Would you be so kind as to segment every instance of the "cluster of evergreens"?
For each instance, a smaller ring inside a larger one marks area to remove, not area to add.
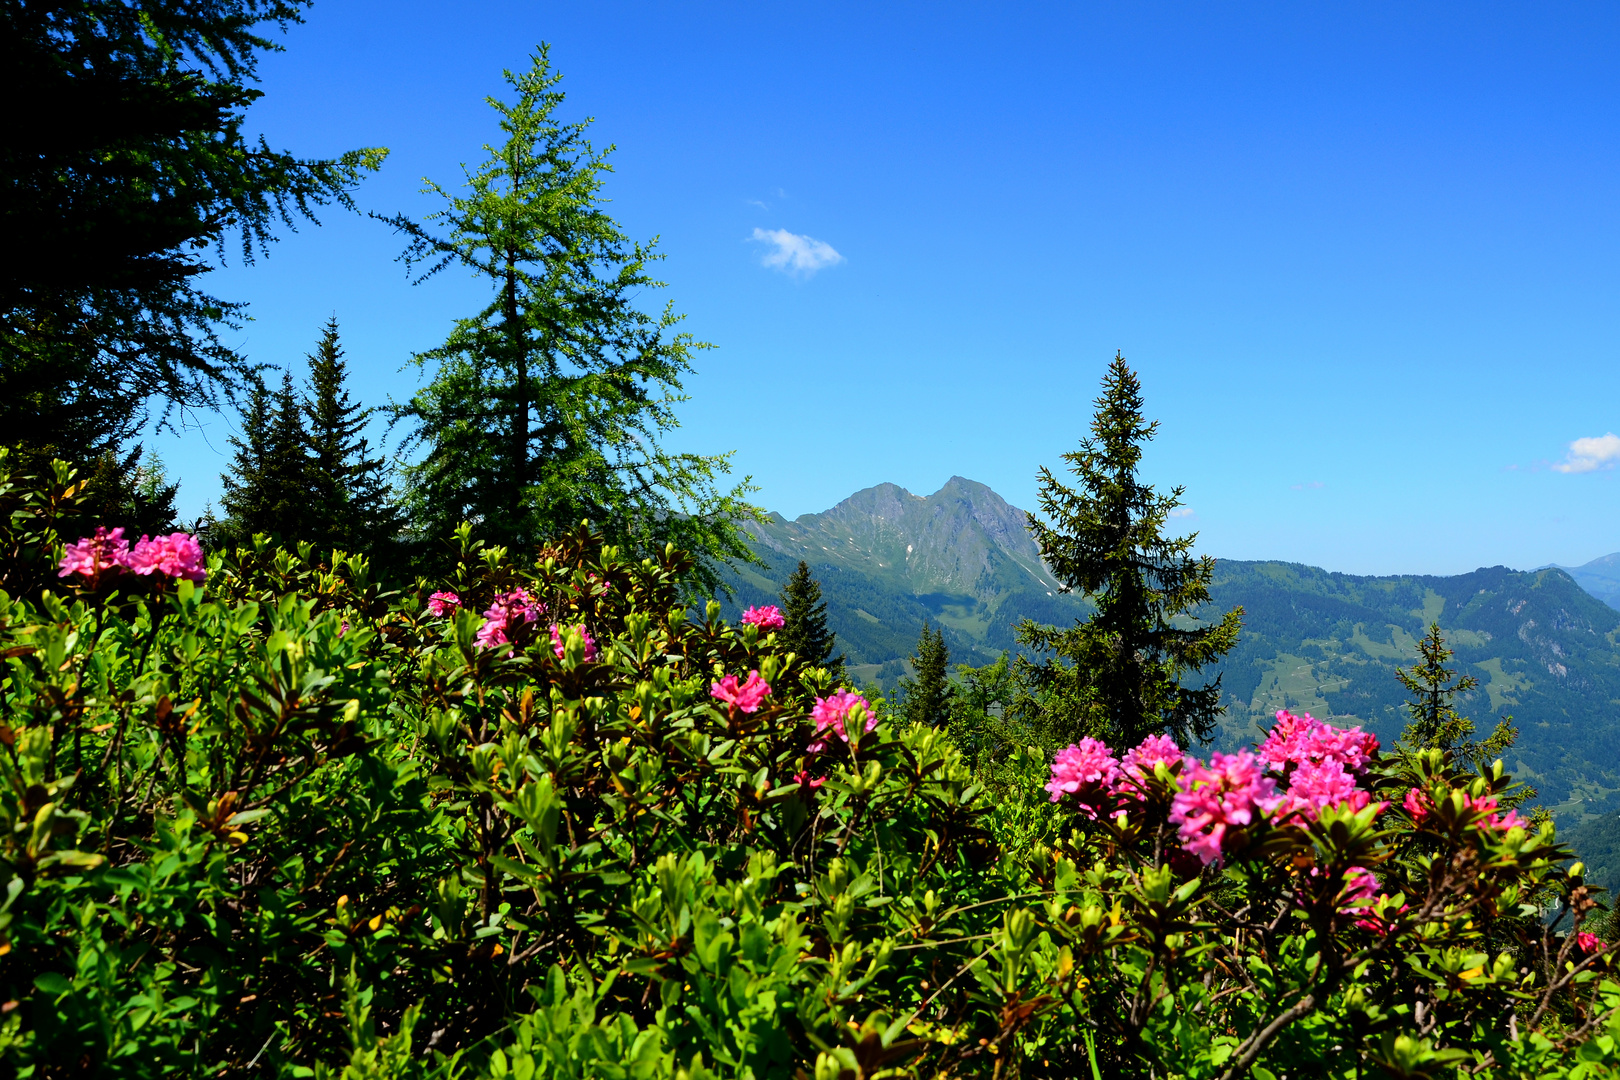
[[[415,360],[428,383],[408,400],[370,407],[353,399],[335,317],[323,330],[303,380],[267,371],[218,339],[241,307],[198,291],[206,250],[261,253],[273,227],[342,204],[382,150],[308,162],[248,141],[242,131],[263,30],[299,18],[291,0],[0,5],[7,78],[33,80],[96,123],[27,119],[4,149],[5,221],[42,255],[8,259],[0,309],[9,448],[0,458],[0,1070],[19,1077],[155,1076],[795,1078],[968,1077],[1613,1076],[1620,1067],[1620,1016],[1601,902],[1551,825],[1512,812],[1526,794],[1491,757],[1512,744],[1511,726],[1475,742],[1438,627],[1409,673],[1413,723],[1401,745],[1289,715],[1256,753],[1197,758],[1218,714],[1220,686],[1199,674],[1238,640],[1241,611],[1200,622],[1214,565],[1164,530],[1182,492],[1158,493],[1137,474],[1150,423],[1135,374],[1116,356],[1067,482],[1045,469],[1034,531],[1052,574],[1095,604],[1073,627],[1022,626],[1029,656],[951,672],[942,631],[927,626],[895,702],[849,688],[819,587],[802,561],[774,607],[727,626],[712,600],[718,563],[746,557],[747,487],[720,488],[726,460],[661,451],[695,349],[672,310],[642,311],[656,252],[626,237],[601,206],[606,159],[569,120],[544,47],[496,108],[504,138],[434,218],[390,217],[421,280],[452,267],[488,284],[490,301]],[[235,402],[243,416],[220,518],[169,536],[174,486],[134,442],[144,425]],[[406,457],[391,466],[371,445],[371,420],[402,425]]]

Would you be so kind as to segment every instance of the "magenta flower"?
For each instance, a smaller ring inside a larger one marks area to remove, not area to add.
[[[732,706],[745,713],[752,713],[758,710],[764,699],[771,691],[771,687],[760,676],[758,670],[750,671],[747,681],[739,685],[736,675],[727,675],[722,680],[711,685],[711,696]]]
[[[1280,820],[1296,814],[1308,819],[1314,819],[1322,808],[1348,803],[1355,811],[1364,808],[1371,800],[1370,793],[1359,788],[1341,761],[1329,759],[1318,763],[1308,761],[1298,764],[1290,775],[1287,792],[1266,808]]]
[[[536,603],[526,591],[520,588],[496,596],[490,607],[483,613],[486,621],[478,631],[475,639],[479,648],[487,648],[510,642],[508,631],[522,624],[536,621],[545,607]]]
[[[430,597],[427,605],[429,613],[436,617],[443,617],[454,613],[462,604],[458,594],[452,591],[436,591]]]
[[[871,732],[878,724],[877,718],[865,698],[851,691],[841,689],[825,698],[818,698],[812,712],[816,727],[816,736],[806,748],[808,753],[815,754],[825,751],[831,744],[831,732],[847,744],[849,739],[845,724],[852,710],[858,705],[866,715],[865,732]]]
[[[183,532],[177,532],[164,536],[149,538],[144,536],[134,545],[128,556],[126,566],[138,575],[162,574],[172,578],[202,582],[206,576],[201,546],[197,537]]]
[[[1096,808],[1107,801],[1119,772],[1119,764],[1105,744],[1090,737],[1057,752],[1051,767],[1051,777],[1045,788],[1056,803],[1066,795],[1074,796],[1080,812],[1093,819],[1097,817]]]
[[[584,651],[583,657],[585,662],[592,662],[596,658],[597,650],[594,640],[583,623],[570,629],[576,629],[583,639]],[[566,644],[563,632],[564,628],[556,624],[552,624],[550,631],[554,652],[559,660],[564,659],[566,654]]]
[[[793,780],[802,787],[805,793],[811,793],[826,783],[826,777],[812,777],[807,770],[802,770],[794,775]]]
[[[59,578],[77,574],[93,580],[106,570],[127,568],[130,544],[124,539],[124,529],[120,527],[109,530],[98,526],[93,536],[79,539],[75,544],[65,547],[59,567]]]
[[[1582,931],[1576,934],[1576,942],[1577,948],[1586,953],[1595,953],[1605,948],[1605,943],[1597,936],[1589,932]]]
[[[1315,719],[1308,714],[1297,716],[1280,709],[1277,714],[1277,723],[1257,752],[1274,770],[1282,771],[1290,764],[1318,764],[1328,761],[1337,761],[1353,772],[1359,772],[1378,749],[1378,739],[1360,728],[1342,729]]]
[[[1415,823],[1421,823],[1430,811],[1428,796],[1417,788],[1413,786],[1408,792],[1403,801],[1403,806],[1411,816]]]
[[[1182,776],[1184,788],[1173,798],[1170,821],[1178,826],[1184,848],[1207,865],[1223,861],[1228,829],[1251,825],[1262,807],[1271,803],[1275,796],[1275,780],[1264,774],[1261,760],[1247,750],[1233,754],[1214,753],[1208,766],[1190,759]]]
[[[1153,776],[1157,765],[1163,764],[1172,769],[1184,760],[1185,754],[1174,739],[1166,735],[1150,735],[1136,747],[1126,752],[1120,764],[1119,773],[1113,787],[1114,793],[1142,801],[1147,797],[1147,780]]]
[[[743,625],[755,625],[763,632],[779,629],[785,627],[785,619],[780,609],[775,604],[757,607],[750,607],[743,612],[740,620]]]

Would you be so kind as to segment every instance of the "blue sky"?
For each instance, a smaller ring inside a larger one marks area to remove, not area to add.
[[[660,236],[667,296],[713,350],[700,355],[674,449],[732,451],[766,506],[789,515],[825,509],[854,490],[888,480],[927,494],[955,473],[987,483],[1019,506],[1034,505],[1036,469],[1077,444],[1106,362],[1120,349],[1142,374],[1149,412],[1163,423],[1145,466],[1155,483],[1182,484],[1203,551],[1230,558],[1284,558],[1357,573],[1459,572],[1483,565],[1575,564],[1619,549],[1620,420],[1620,8],[1604,5],[799,5],[321,2],[267,59],[249,127],[301,155],[383,144],[391,159],[357,194],[365,210],[425,214],[421,177],[452,184],[496,134],[485,96],[544,39],[565,79],[570,114],[595,116],[595,141],[615,144],[612,211],[634,237]],[[250,305],[255,321],[233,339],[253,361],[299,365],[327,315],[338,315],[360,395],[373,402],[410,393],[417,376],[400,367],[483,301],[475,284],[447,277],[410,286],[393,235],[377,222],[336,212],[282,239],[258,265],[224,267],[207,284]],[[158,444],[182,484],[183,514],[216,497],[233,420],[221,416]]]

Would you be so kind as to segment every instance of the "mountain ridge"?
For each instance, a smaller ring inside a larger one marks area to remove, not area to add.
[[[1248,743],[1279,707],[1361,723],[1388,744],[1404,727],[1403,692],[1393,670],[1416,659],[1416,642],[1430,620],[1439,620],[1456,655],[1456,666],[1481,682],[1461,704],[1484,731],[1502,714],[1513,714],[1523,733],[1508,765],[1542,789],[1542,800],[1564,817],[1620,810],[1620,613],[1587,591],[1564,567],[1524,571],[1488,566],[1462,575],[1351,575],[1278,560],[1217,560],[1209,615],[1241,604],[1246,622],[1237,647],[1219,667],[1226,713],[1213,747],[1224,750]],[[1027,515],[981,483],[954,476],[934,494],[922,497],[892,483],[860,490],[827,511],[753,526],[753,549],[768,565],[740,568],[732,574],[731,616],[746,606],[775,601],[787,576],[803,558],[822,585],[829,619],[856,679],[888,690],[903,673],[925,620],[942,631],[954,661],[981,665],[1018,648],[1014,635],[1021,619],[1067,626],[1091,611],[1087,601],[1061,591],[1027,532]]]

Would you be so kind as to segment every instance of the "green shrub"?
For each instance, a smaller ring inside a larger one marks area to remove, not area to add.
[[[1601,978],[1607,953],[1585,955],[1523,910],[1539,898],[1590,907],[1550,833],[1501,835],[1472,820],[1447,833],[1394,835],[1376,814],[1326,810],[1313,827],[1260,825],[1223,866],[1189,860],[1164,817],[1170,786],[1138,816],[1092,822],[1037,804],[1038,785],[1002,785],[994,806],[943,732],[850,712],[848,743],[817,729],[813,705],[835,688],[754,626],[732,627],[679,601],[691,563],[677,552],[633,560],[582,530],[519,562],[461,532],[455,575],[401,594],[380,593],[362,559],[259,546],[211,556],[205,584],[124,573],[43,580],[36,570],[60,557],[51,508],[71,502],[66,472],[43,484],[0,476],[13,507],[0,540],[33,583],[0,597],[0,882],[0,1058],[10,1074],[35,1077],[214,1075],[529,1077],[1223,1076],[1256,1044],[1254,1076],[1429,1075],[1477,1065],[1484,1076],[1610,1075],[1619,987]],[[1336,916],[1338,895],[1303,896],[1306,866],[1341,875],[1351,858],[1415,892],[1379,899],[1390,929],[1377,935]],[[1440,756],[1379,764],[1371,783],[1494,792],[1509,780],[1460,774]],[[718,701],[710,684],[757,670],[772,690],[754,713]],[[512,611],[497,645],[482,610]],[[435,616],[428,593],[454,592],[460,603]]]

